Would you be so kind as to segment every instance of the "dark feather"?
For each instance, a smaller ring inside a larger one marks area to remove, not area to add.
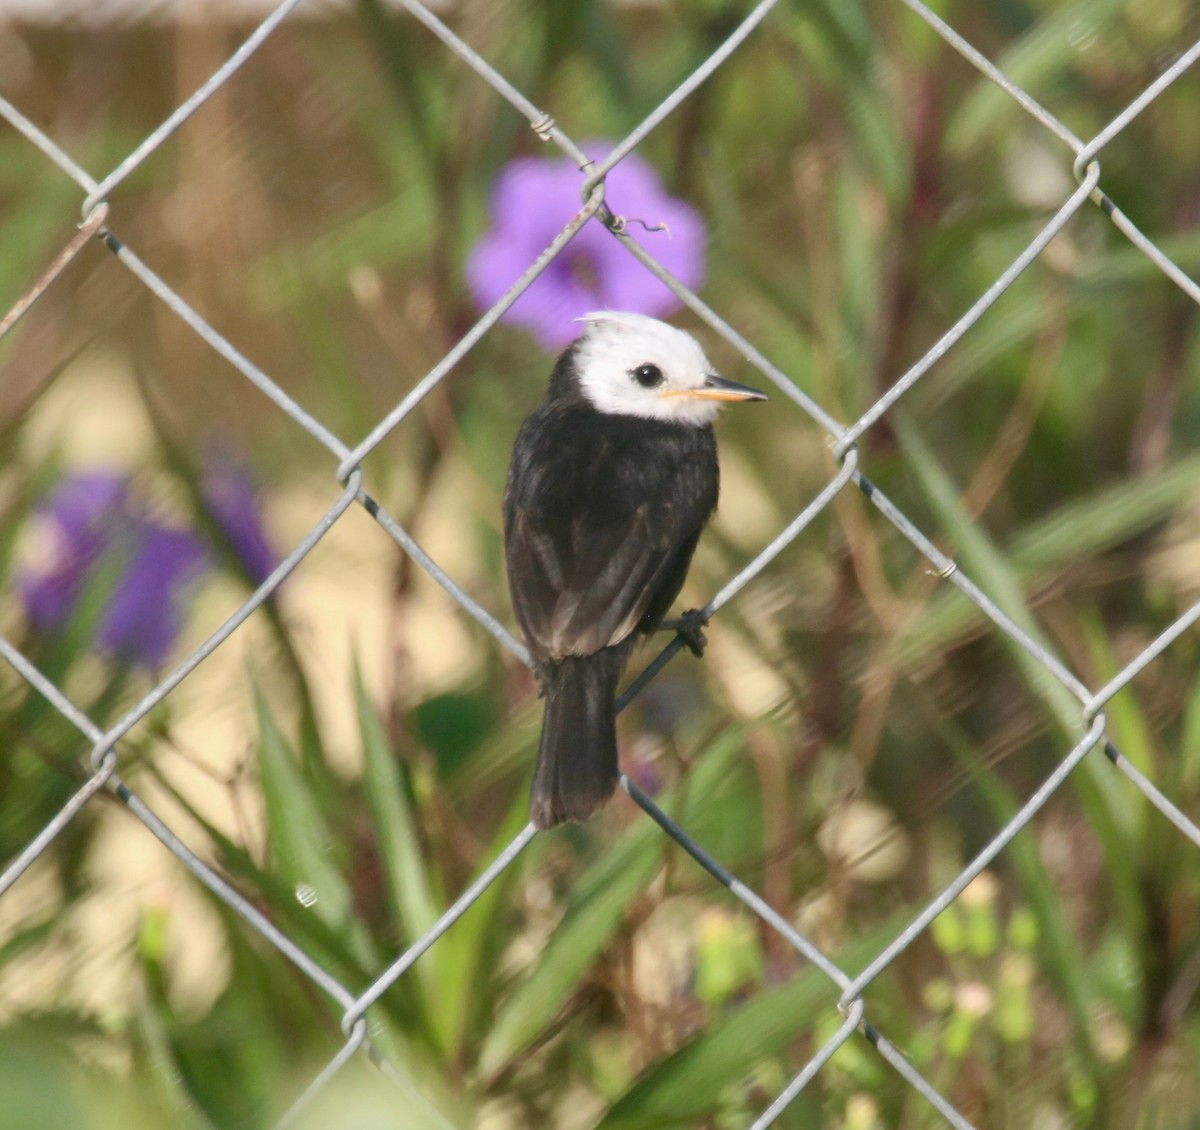
[[[542,829],[570,819],[583,820],[612,794],[618,775],[613,697],[636,631],[651,631],[677,598],[703,526],[716,506],[719,484],[715,442],[711,428],[599,413],[586,402],[570,379],[571,349],[559,360],[546,399],[524,423],[516,441],[504,498],[506,563],[515,615],[533,656],[547,702],[531,801],[531,818]]]
[[[515,612],[533,654],[540,660],[590,654],[624,639],[639,626],[648,628],[667,611],[680,590],[701,529],[715,506],[718,489],[714,440],[710,429],[622,417],[612,417],[583,409],[535,413],[521,428],[505,498],[506,560]]]
[[[594,656],[565,659],[544,669],[545,715],[530,800],[531,820],[544,830],[567,820],[583,820],[612,795],[618,779],[614,702],[616,688],[629,645],[605,648]]]

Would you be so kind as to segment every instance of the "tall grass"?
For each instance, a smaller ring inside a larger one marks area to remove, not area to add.
[[[621,722],[623,764],[698,840],[851,971],[862,968],[1005,821],[1078,739],[1079,711],[853,492],[847,492],[713,623],[707,660],[677,659]],[[360,989],[426,928],[523,825],[539,712],[531,679],[356,511],[249,625],[120,745],[121,773],[207,859],[339,981]],[[1072,190],[1069,156],[898,4],[788,3],[639,150],[710,226],[708,301],[834,416],[849,421],[865,410],[991,283]],[[474,322],[461,267],[486,223],[487,186],[506,159],[542,151],[519,117],[410,19],[365,0],[351,17],[293,22],[112,200],[112,227],[215,325],[342,438],[357,441]],[[837,1027],[836,993],[620,798],[592,824],[543,836],[371,1010],[371,1039],[396,1066],[399,1090],[364,1063],[349,1068],[310,1114],[311,1125],[737,1127],[748,1123]],[[1019,625],[1097,688],[1190,603],[1196,587],[1199,398],[1194,308],[1092,209],[1079,216],[968,336],[860,442],[862,467]],[[1188,844],[1096,753],[985,877],[867,992],[868,1016],[966,1116],[981,1125],[1182,1125],[1196,1102],[1197,873]],[[12,1125],[258,1127],[279,1115],[341,1044],[336,1009],[241,921],[174,867],[112,797],[92,802],[0,906],[0,1105]],[[293,426],[94,247],[0,347],[0,570],[7,579],[2,629],[99,724],[115,720],[151,680],[89,645],[112,578],[97,577],[64,633],[35,633],[15,600],[16,575],[41,559],[35,505],[67,471],[101,464],[132,472],[147,508],[169,522],[204,525],[201,471],[214,437],[247,456],[277,549],[291,547],[338,494],[330,467]],[[522,331],[500,327],[365,464],[370,488],[483,605],[507,619],[498,505],[511,441],[552,363]],[[446,18],[576,139],[622,137],[729,33],[745,5],[706,0],[624,7],[586,0],[464,2]],[[86,33],[6,28],[14,64],[0,89],[96,173],[107,169],[237,42],[237,28],[180,25]],[[1184,5],[943,3],[941,15],[1085,138],[1104,126],[1197,31]],[[699,550],[684,602],[699,606],[820,490],[834,472],[822,434],[788,404],[722,424],[724,507]],[[1104,188],[1188,272],[1200,271],[1196,225],[1197,77],[1184,77],[1103,153]],[[1187,813],[1200,805],[1200,702],[1195,639],[1185,636],[1109,704],[1110,738]],[[0,682],[0,856],[12,858],[81,782],[87,743],[11,671]],[[24,140],[0,133],[0,307],[15,300],[73,230],[77,196]],[[853,1039],[780,1120],[785,1127],[926,1126],[931,1113],[868,1046]],[[247,582],[227,560],[194,597],[179,657],[245,598]],[[754,380],[723,344],[705,340],[723,372]]]

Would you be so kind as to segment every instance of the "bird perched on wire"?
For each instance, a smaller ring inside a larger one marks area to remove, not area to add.
[[[767,399],[761,392],[718,377],[693,336],[655,319],[634,313],[602,312],[585,316],[586,331],[557,359],[544,400],[524,422],[516,439],[504,496],[505,557],[515,615],[530,650],[545,699],[543,726],[531,793],[531,820],[543,830],[568,820],[584,820],[612,795],[618,778],[614,699],[618,682],[637,634],[655,630],[679,593],[699,537],[718,501],[719,471],[712,421],[723,403]],[[703,641],[696,624],[693,642],[697,654]]]

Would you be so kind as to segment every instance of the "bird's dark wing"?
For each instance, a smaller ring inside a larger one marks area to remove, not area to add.
[[[591,654],[626,639],[644,620],[662,616],[679,591],[701,530],[716,505],[719,483],[715,439],[710,428],[676,426],[632,417],[607,416],[587,406],[564,405],[549,397],[523,424],[514,447],[504,499],[506,563],[515,615],[536,660]]]
[[[658,499],[640,503],[622,523],[594,524],[587,513],[577,513],[559,524],[547,520],[548,515],[514,506],[507,539],[506,552],[514,609],[534,655],[541,659],[591,654],[631,635],[652,605],[658,607],[675,598],[709,509],[704,499],[684,497],[667,504]]]

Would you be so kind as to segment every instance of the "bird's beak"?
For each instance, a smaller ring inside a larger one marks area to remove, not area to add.
[[[668,389],[659,394],[663,397],[682,397],[727,402],[764,401],[768,398],[760,391],[710,373],[702,386],[692,389]]]

